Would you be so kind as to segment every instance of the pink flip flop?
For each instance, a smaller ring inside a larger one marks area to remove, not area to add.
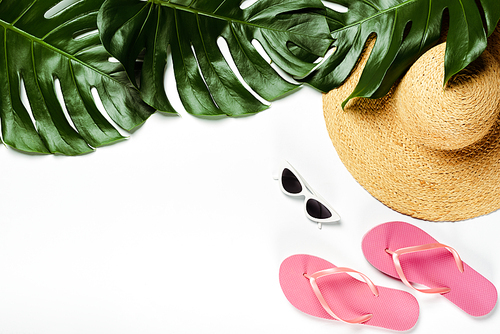
[[[497,299],[497,291],[493,284],[466,264],[462,262],[457,252],[452,248],[440,243],[418,227],[404,222],[389,222],[377,226],[369,231],[364,237],[362,243],[362,250],[367,260],[376,268],[386,274],[400,279],[408,286],[418,291],[426,293],[439,293],[472,316],[482,316],[488,314],[495,306]],[[423,285],[429,288],[415,288],[410,282]]]
[[[279,277],[282,289],[289,302],[299,310],[312,316],[354,324],[361,324],[402,331],[408,330],[414,326],[418,318],[419,308],[417,300],[409,293],[399,290],[376,286],[364,275],[351,269],[338,267],[318,257],[307,255],[294,255],[284,260],[280,267]],[[357,273],[364,281],[359,280],[346,273]]]

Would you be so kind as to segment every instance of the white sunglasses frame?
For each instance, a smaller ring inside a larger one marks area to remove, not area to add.
[[[282,192],[287,195],[293,197],[297,197],[304,196],[304,211],[307,218],[314,222],[318,223],[318,228],[322,229],[322,223],[331,223],[340,221],[340,217],[338,214],[328,202],[316,192],[312,188],[305,180],[289,162],[285,160],[283,160],[280,166],[278,175],[275,179],[279,180],[279,185]],[[307,211],[307,202],[311,199],[316,200],[327,208],[331,212],[331,217],[322,219],[311,216]],[[299,193],[291,193],[284,189],[282,180],[283,172],[286,169],[290,170],[295,176],[301,185],[302,189]]]

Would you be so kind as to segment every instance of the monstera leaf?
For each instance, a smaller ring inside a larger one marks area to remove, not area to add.
[[[255,113],[268,107],[253,95],[251,89],[266,100],[273,100],[297,87],[282,79],[262,57],[252,43],[253,39],[258,40],[274,63],[291,75],[304,76],[312,70],[315,64],[296,55],[301,54],[313,55],[313,59],[323,56],[332,42],[322,3],[317,0],[261,0],[245,9],[240,8],[241,0],[175,0],[169,1],[151,0],[147,1],[133,0],[106,0],[100,10],[98,20],[99,31],[104,45],[111,54],[124,64],[130,78],[134,78],[136,60],[143,54],[143,63],[139,86],[144,101],[162,111],[175,113],[165,93],[164,74],[169,49],[171,53],[178,93],[185,109],[192,114],[203,116],[226,115],[235,116]],[[229,65],[218,45],[218,37],[224,38],[239,73],[249,88],[244,85]]]
[[[62,0],[1,0],[0,8],[0,112],[3,142],[21,151],[74,155],[92,151],[95,147],[122,139],[121,135],[99,110],[93,97],[92,88],[96,89],[109,117],[122,128],[130,130],[144,122],[155,110],[143,102],[138,91],[129,81],[125,72],[120,64],[107,61],[110,57],[100,42],[96,24],[97,12],[104,0],[85,0],[77,1],[51,16],[47,15],[49,10],[59,4]],[[30,108],[24,107],[21,97],[21,82],[23,81]],[[62,103],[58,100],[55,86],[58,79],[63,97]]]
[[[493,32],[500,17],[500,5],[498,0],[331,0],[347,8],[346,12],[335,11],[328,8],[327,15],[332,35],[337,41],[333,44],[336,48],[335,53],[307,77],[303,80],[323,91],[328,91],[341,85],[351,72],[357,61],[369,36],[375,33],[376,42],[356,88],[344,103],[354,97],[362,97],[377,98],[385,95],[397,79],[416,59],[437,42],[441,33],[443,16],[446,10],[449,17],[449,31],[447,35],[444,82],[476,59],[485,49],[488,36]]]

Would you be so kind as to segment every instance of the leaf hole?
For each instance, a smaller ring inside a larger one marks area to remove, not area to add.
[[[98,110],[102,115],[120,134],[122,136],[126,138],[130,135],[128,133],[113,121],[106,111],[103,104],[98,91],[96,87],[91,87],[90,89],[95,105]]]
[[[220,109],[220,108],[214,98],[208,86],[202,71],[199,62],[198,57],[197,57],[195,49],[192,43],[191,44],[191,49],[196,61],[199,73],[205,85],[205,86],[211,97],[212,101],[217,108]]]
[[[52,7],[44,14],[44,18],[49,19],[50,19],[59,15],[60,15],[78,2],[82,2],[84,0],[63,0],[58,3]]]
[[[38,130],[36,121],[33,114],[30,103],[28,98],[24,80],[22,76],[20,76],[20,80],[19,81],[20,85],[19,89],[21,102],[25,108],[36,130]]]
[[[240,9],[245,9],[251,6],[257,2],[258,1],[260,0],[244,0],[240,5]]]
[[[109,57],[108,60],[109,62],[114,63],[119,63],[119,60],[113,57]]]
[[[272,62],[272,60],[266,52],[264,48],[260,42],[256,39],[252,39],[251,43],[263,59],[269,64],[270,64],[273,69],[285,80],[291,83],[296,84],[297,84],[297,81],[296,81],[278,66]]]
[[[488,28],[487,24],[486,15],[484,10],[483,5],[481,2],[481,0],[475,0],[477,7],[478,8],[482,19],[484,31],[487,33],[488,32]]]
[[[405,28],[403,32],[402,42],[404,42],[407,37],[409,34],[411,30],[412,26],[412,21],[409,21],[405,26]]]
[[[145,56],[146,52],[146,48],[143,48],[139,54],[138,55],[136,59],[136,62],[140,62],[143,63],[144,61]]]
[[[80,40],[86,37],[93,36],[97,35],[99,33],[97,29],[93,29],[89,28],[91,29],[85,29],[75,32],[72,37],[73,37],[74,40]]]
[[[328,0],[322,0],[323,5],[328,8],[335,11],[340,13],[344,13],[348,12],[348,8],[344,6],[337,3],[331,2]]]
[[[317,59],[318,60],[314,62],[319,65],[320,65],[326,61],[335,53],[336,49],[336,47],[331,47],[327,52],[324,57],[321,57]]]
[[[64,115],[67,121],[74,131],[78,133],[78,131],[72,120],[72,119],[68,111],[64,100],[63,93],[61,87],[60,80],[56,77],[54,77],[54,88],[56,95],[58,101],[60,105]]]
[[[323,0],[321,1],[325,7],[335,11],[339,13],[347,13],[349,10],[350,9],[346,7],[334,2],[330,2],[329,0]]]
[[[271,64],[272,62],[272,60],[266,52],[262,45],[257,39],[253,39],[251,42],[254,47],[261,56],[267,63]]]
[[[142,70],[144,63],[144,59],[146,52],[146,48],[143,48],[139,54],[138,55],[134,63],[134,78],[137,85],[140,89],[141,83],[141,76]]]
[[[450,20],[449,9],[447,8],[445,8],[444,12],[443,10],[441,25],[441,34],[440,39],[438,43],[440,43],[446,41],[447,39],[448,34],[450,25]]]
[[[320,62],[322,58],[315,55],[292,42],[287,42],[287,47],[290,52],[296,57],[306,62],[312,63],[316,63]]]
[[[181,114],[187,115],[188,114],[183,105],[178,92],[173,63],[170,43],[167,48],[167,57],[164,74],[164,82],[165,92],[167,96],[169,101],[174,109]]]
[[[245,81],[241,75],[230,53],[229,48],[227,42],[223,37],[219,36],[217,40],[217,44],[228,65],[231,69],[237,78],[244,87],[247,90],[257,99],[263,104],[270,105],[270,103],[254,91]]]

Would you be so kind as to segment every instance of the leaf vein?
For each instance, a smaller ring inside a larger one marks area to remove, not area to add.
[[[21,13],[19,17],[18,17],[13,21],[12,25],[14,25],[25,15],[38,0],[33,0],[33,2]]]
[[[382,10],[379,12],[362,20],[353,23],[348,25],[345,25],[344,27],[334,31],[335,33],[338,32],[348,29],[354,26],[360,26],[364,23],[384,14],[389,13],[407,5],[414,2],[419,1],[420,0],[408,0],[398,5]]]
[[[233,18],[223,16],[212,13],[214,12],[209,12],[190,8],[190,7],[183,6],[170,3],[161,2],[158,0],[149,0],[160,6],[163,6],[188,12],[194,14],[206,16],[212,18],[221,20],[229,22],[232,22],[243,25],[251,26],[255,28],[268,30],[271,31],[283,33],[287,33],[290,32],[286,29],[281,29],[271,28],[267,26],[260,25],[253,23]],[[301,33],[295,33],[296,35],[301,36],[316,37],[315,33],[307,33],[309,34]]]
[[[42,45],[42,46],[59,54],[76,62],[77,62],[104,77],[106,77],[118,83],[121,83],[111,76],[104,72],[82,61],[73,55],[64,51],[64,50],[55,47],[39,38],[32,35],[0,19],[0,26],[10,30],[28,39],[33,43],[37,43]]]
[[[373,3],[371,1],[363,0],[361,1],[363,2],[369,6],[379,11],[381,10],[381,8],[377,6]]]
[[[217,76],[215,76],[225,89],[227,91],[226,87],[222,82],[219,75],[215,69],[211,61],[208,53],[206,47],[205,43],[201,29],[201,26],[199,20],[199,16],[200,15],[196,14],[196,18],[198,30],[205,55],[206,56],[212,70],[216,75]],[[217,102],[212,94],[208,85],[205,79],[205,84],[210,95],[215,105],[222,109],[218,106]],[[200,76],[204,76],[202,72],[200,67]]]
[[[182,48],[181,41],[179,33],[179,27],[177,14],[177,10],[173,7],[174,15],[176,32],[178,45],[179,47],[179,51],[181,56],[183,69],[184,69],[184,73],[186,73],[186,77],[190,84],[189,88],[190,86],[191,91],[193,91],[190,78],[189,77],[188,72],[185,61],[183,60],[185,59],[184,54]],[[193,96],[197,99],[200,105],[202,105],[202,104],[198,97],[198,94],[194,94],[194,92],[193,92]]]
[[[31,41],[31,54],[33,69],[33,73],[34,71],[35,75],[33,79],[36,84],[37,89],[40,94],[41,99],[43,102],[43,104],[48,112],[48,116],[49,116],[55,129],[56,129],[59,136],[64,142],[66,144],[70,147],[72,147],[72,146],[65,138],[61,133],[58,126],[55,126],[52,116],[49,111],[50,109],[48,106],[47,102],[40,86],[38,78],[38,73],[36,65],[35,55],[34,48],[34,43],[35,42]],[[35,114],[33,111],[33,115],[35,118],[34,114]]]
[[[213,12],[215,14],[223,5],[227,0],[223,0],[219,5]]]
[[[56,27],[50,31],[40,39],[43,40],[44,40],[53,33],[60,30],[85,16],[89,14],[90,13],[84,13],[79,15],[78,15],[71,19]]]

